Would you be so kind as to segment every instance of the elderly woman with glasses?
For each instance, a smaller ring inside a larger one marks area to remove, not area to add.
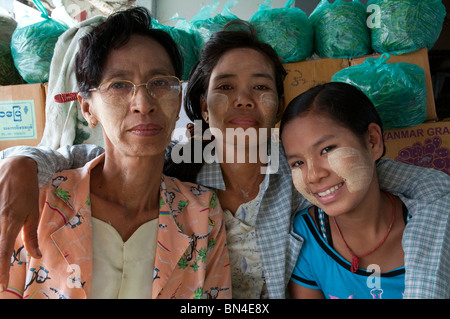
[[[40,216],[38,236],[42,258],[28,257],[19,235],[13,254],[9,284],[0,295],[5,298],[229,298],[231,294],[230,271],[222,211],[214,192],[195,184],[187,183],[163,175],[164,156],[181,106],[181,86],[178,77],[182,69],[182,61],[175,43],[167,33],[152,29],[150,17],[145,9],[135,8],[111,15],[104,23],[95,28],[81,40],[76,62],[76,74],[79,87],[78,99],[85,119],[92,127],[101,124],[105,141],[105,153],[91,161],[82,168],[60,172],[40,191]]]

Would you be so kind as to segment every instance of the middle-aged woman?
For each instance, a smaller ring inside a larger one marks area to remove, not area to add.
[[[85,164],[84,168],[64,171],[56,175],[49,184],[40,190],[40,218],[38,234],[42,255],[39,259],[27,257],[19,238],[14,251],[9,284],[0,297],[46,298],[231,298],[230,270],[222,210],[213,192],[203,187],[162,175],[165,150],[169,143],[181,105],[181,86],[179,78],[182,68],[182,61],[176,44],[168,34],[162,31],[151,29],[151,20],[147,11],[139,7],[113,14],[103,23],[82,38],[76,60],[76,75],[80,91],[78,98],[85,119],[91,126],[102,124],[106,153]]]
[[[242,25],[237,29],[228,25],[225,30],[214,34],[203,49],[198,63],[191,73],[186,93],[185,108],[190,119],[197,122],[191,142],[194,151],[191,157],[199,156],[203,161],[199,163],[176,163],[175,157],[187,154],[188,148],[174,146],[166,165],[166,172],[182,179],[191,178],[200,184],[216,190],[225,214],[232,275],[233,298],[286,298],[286,289],[302,245],[302,239],[293,232],[291,224],[293,213],[311,205],[293,188],[290,169],[286,161],[283,149],[265,148],[271,151],[269,164],[259,150],[264,149],[260,138],[277,123],[283,104],[283,81],[286,73],[279,59],[272,48],[258,41],[254,30],[248,25]],[[420,245],[424,254],[405,257],[421,271],[411,275],[411,282],[417,282],[417,287],[406,287],[405,297],[433,297],[446,287],[438,287],[428,274],[447,270],[445,262],[433,257],[440,255],[438,249],[446,245],[441,237],[435,235],[429,226],[443,222],[438,217],[419,209],[411,212],[413,216],[406,227],[404,241],[406,245]],[[440,179],[440,172],[412,166],[383,159],[377,166],[381,188],[398,196],[405,196],[420,203],[428,203],[449,194],[450,182]],[[30,156],[38,165],[40,180],[60,169],[82,164],[101,149],[85,145],[61,148],[63,154],[38,148],[21,148],[17,150],[8,150],[8,156]],[[17,208],[21,203],[7,201],[0,215],[13,220],[15,227],[22,226],[29,212],[22,208]],[[202,155],[196,152],[196,137],[204,132],[205,144]],[[0,192],[0,198],[5,198],[15,189],[21,189],[23,183],[18,182]],[[226,135],[227,129],[235,134],[236,140],[249,141],[248,145],[234,145]],[[225,155],[232,150],[243,156],[241,163],[235,156],[229,162]],[[0,253],[5,253],[9,231],[5,229],[3,249],[0,245]],[[5,174],[12,174],[15,166],[11,164],[3,166]],[[254,133],[258,140],[251,140],[250,135],[246,136],[239,129]],[[0,179],[0,186],[9,182],[7,177]],[[251,162],[251,155],[257,150],[258,157]],[[215,156],[220,159],[221,155],[223,160],[213,161]],[[201,157],[211,155],[213,159]],[[6,224],[0,222],[0,229]],[[16,163],[23,158],[17,157]],[[278,156],[278,165],[274,164]],[[0,271],[0,277],[6,270]],[[215,137],[213,142],[210,133]],[[27,221],[25,225],[33,225]]]

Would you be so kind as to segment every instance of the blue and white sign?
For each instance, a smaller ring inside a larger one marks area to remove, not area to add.
[[[0,101],[0,141],[8,140],[29,139],[37,139],[36,120],[34,100],[22,100],[20,101]]]

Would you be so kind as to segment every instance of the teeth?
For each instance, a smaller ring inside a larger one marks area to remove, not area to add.
[[[317,194],[321,197],[327,196],[335,192],[341,187],[342,187],[343,183],[341,183],[337,185],[332,187],[324,192],[321,192]]]

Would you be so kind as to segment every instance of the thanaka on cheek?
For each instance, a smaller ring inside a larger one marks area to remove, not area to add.
[[[275,93],[264,93],[260,95],[259,99],[261,104],[266,107],[272,109],[277,109],[278,107],[278,98]]]
[[[298,192],[303,195],[306,199],[316,206],[320,206],[318,201],[313,194],[311,194],[308,190],[303,178],[303,174],[300,168],[299,168],[292,170],[292,177],[293,183]]]
[[[228,97],[226,94],[220,93],[210,93],[209,95],[208,93],[207,102],[208,108],[212,108],[210,107],[216,108],[220,108],[227,107],[228,105]]]
[[[361,190],[371,183],[373,177],[374,163],[369,153],[365,154],[355,148],[347,147],[342,147],[332,151],[328,155],[328,161],[331,169],[340,177],[344,180],[348,190],[351,193]]]

